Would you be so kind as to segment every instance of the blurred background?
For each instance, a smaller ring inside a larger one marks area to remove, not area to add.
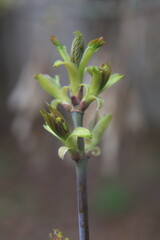
[[[57,153],[59,143],[42,128],[43,121],[39,113],[40,107],[44,106],[44,101],[50,101],[49,96],[44,92],[33,78],[34,74],[41,72],[53,75],[59,72],[63,85],[68,83],[65,70],[59,68],[55,71],[52,67],[55,60],[59,59],[58,54],[50,42],[50,35],[55,34],[69,49],[73,38],[73,32],[78,30],[83,33],[86,45],[92,39],[102,36],[106,39],[106,45],[91,59],[90,64],[112,63],[113,71],[125,74],[125,78],[103,94],[106,100],[103,112],[112,112],[114,117],[101,145],[102,153],[100,157],[91,159],[89,163],[88,176],[90,231],[91,239],[126,240],[160,240],[160,106],[160,33],[159,29],[160,17],[160,0],[73,0],[0,0],[0,107],[1,111],[0,116],[0,239],[7,240],[41,240],[48,239],[48,234],[54,228],[58,228],[72,240],[78,239],[76,200],[76,189],[74,164],[67,158],[63,161],[58,158]],[[89,116],[93,117],[94,106],[90,106],[86,118],[86,124]]]

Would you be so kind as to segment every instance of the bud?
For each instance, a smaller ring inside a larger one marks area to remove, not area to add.
[[[95,39],[91,41],[88,43],[88,47],[95,48],[93,49],[98,49],[100,47],[105,44],[104,38],[102,37]]]
[[[96,97],[104,90],[109,79],[111,74],[111,68],[110,64],[109,66],[103,64],[102,67],[92,66],[90,66],[87,68],[86,69],[90,74],[92,76],[92,80],[90,85],[88,85],[86,89],[86,93],[84,97],[85,100],[88,105],[92,102],[92,101],[97,100],[98,104],[98,109],[101,108],[103,103],[101,99]],[[85,102],[81,101],[80,105],[83,110],[85,109],[87,105],[85,107]]]
[[[79,105],[79,101],[77,97],[75,96],[71,96],[71,101],[73,105],[74,106]]]
[[[105,44],[105,42],[103,38],[104,37],[100,37],[100,38],[95,39],[89,42],[87,47],[82,57],[79,67],[79,73],[82,80],[83,78],[83,74],[84,76],[85,69],[87,65],[87,64],[92,56],[101,46]]]
[[[82,58],[82,56],[84,52],[84,44],[83,35],[79,32],[75,32],[75,37],[72,43],[71,51],[70,56],[70,61],[78,65],[79,67],[79,64]]]
[[[69,59],[69,55],[68,55],[66,47],[53,35],[50,37],[51,42],[53,43],[55,47],[58,51],[60,55],[64,61],[68,61]]]
[[[85,111],[87,108],[89,104],[87,103],[85,99],[82,99],[80,103],[80,107],[81,111]]]
[[[72,108],[72,106],[66,102],[63,102],[62,105],[66,111],[70,112]]]
[[[48,112],[44,109],[41,109],[40,113],[41,113],[46,123],[55,134],[61,138],[65,140],[67,139],[70,133],[69,128],[67,125],[65,118],[62,115],[57,109],[48,104],[47,105],[50,112]]]
[[[59,40],[53,35],[51,35],[50,39],[52,43],[56,46],[60,46],[61,44]]]
[[[101,75],[102,79],[101,80],[100,91],[103,90],[103,89],[107,83],[110,77],[111,73],[111,65],[109,64],[108,66],[104,64],[101,65],[103,66],[99,68]]]

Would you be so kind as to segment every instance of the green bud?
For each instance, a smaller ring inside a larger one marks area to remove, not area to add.
[[[107,83],[110,77],[111,73],[111,65],[108,65],[108,66],[104,64],[101,65],[103,66],[99,68],[101,75],[101,80],[100,91],[103,90],[103,89]]]
[[[105,44],[105,42],[103,38],[104,37],[100,37],[100,38],[95,39],[89,42],[87,47],[86,50],[85,50],[80,63],[79,66],[79,71],[81,79],[83,79],[84,72],[87,65],[87,64],[92,56],[101,46]]]
[[[87,108],[89,104],[87,103],[85,99],[82,99],[80,103],[80,107],[81,111],[85,111]]]
[[[51,35],[50,39],[53,44],[57,47],[61,45],[62,45],[58,39],[53,35]]]
[[[50,112],[48,112],[44,109],[41,109],[40,113],[41,113],[46,123],[50,128],[56,135],[64,140],[66,140],[68,137],[70,133],[69,128],[64,117],[62,115],[57,109],[48,104],[47,105]]]
[[[70,61],[78,65],[79,67],[79,64],[83,55],[84,51],[84,43],[83,36],[80,32],[76,31],[78,32],[75,32],[75,37],[72,43],[70,57]]]
[[[60,55],[64,61],[69,61],[69,56],[67,52],[66,47],[63,45],[62,44],[53,34],[50,38],[51,41],[54,45],[58,51]]]
[[[102,64],[102,67],[91,66],[87,68],[87,70],[92,76],[92,81],[89,87],[88,95],[92,95],[97,96],[103,89],[107,83],[110,77],[111,73],[111,65],[108,65],[108,66],[104,64]]]
[[[103,103],[101,99],[97,97],[105,88],[106,85],[110,77],[111,73],[111,67],[110,65],[108,66],[104,64],[103,63],[102,67],[92,66],[90,66],[87,68],[86,69],[92,77],[92,79],[91,84],[86,86],[86,93],[80,104],[81,109],[84,110],[86,109],[87,105],[89,105],[92,101],[97,100],[98,104],[98,109],[100,109],[102,107]]]
[[[91,41],[88,43],[88,47],[92,48],[97,49],[103,45],[105,44],[104,38],[102,37],[95,39]]]

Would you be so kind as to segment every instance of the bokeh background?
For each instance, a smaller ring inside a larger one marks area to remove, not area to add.
[[[89,161],[88,176],[90,231],[91,239],[126,240],[160,240],[160,234],[160,106],[160,33],[159,29],[160,19],[160,0],[72,0],[0,0],[0,157],[0,240],[41,240],[48,239],[48,234],[54,228],[59,228],[72,240],[78,239],[76,203],[76,189],[74,163],[67,158],[63,161],[58,158],[57,151],[59,143],[42,128],[43,121],[39,113],[39,108],[44,106],[44,102],[50,100],[33,78],[35,73],[61,74],[61,80],[64,85],[68,83],[66,72],[61,68],[53,70],[52,65],[59,57],[49,39],[52,34],[56,35],[69,49],[73,38],[73,32],[78,30],[82,32],[86,43],[95,38],[102,36],[106,39],[106,45],[92,57],[90,64],[112,63],[113,71],[125,74],[125,79],[118,83],[103,95],[106,100],[102,113],[112,111],[114,118],[101,144],[102,150],[102,155]],[[93,105],[88,111],[85,122],[88,123],[88,118],[93,117],[95,106]]]

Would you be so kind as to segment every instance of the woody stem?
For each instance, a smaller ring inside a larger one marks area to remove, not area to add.
[[[75,162],[76,168],[77,188],[77,194],[78,214],[79,234],[79,240],[89,240],[89,235],[88,216],[88,210],[87,191],[87,165],[88,159],[84,157],[84,142],[83,138],[78,137],[78,145],[79,151],[83,157],[81,157],[77,160]],[[72,114],[73,124],[74,122],[74,127],[82,127],[83,125],[83,113],[74,111]]]

